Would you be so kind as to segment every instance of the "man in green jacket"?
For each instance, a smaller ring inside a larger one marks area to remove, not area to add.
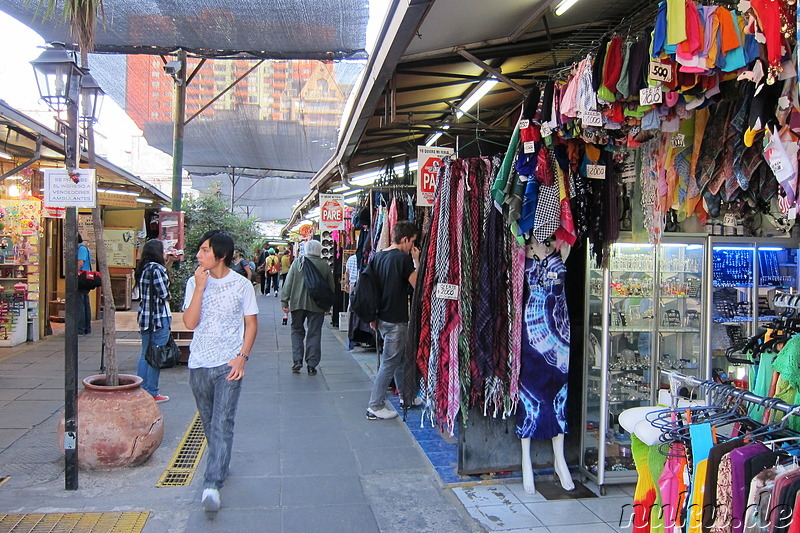
[[[327,262],[320,258],[321,246],[320,241],[310,240],[305,243],[305,256],[299,260],[292,263],[281,291],[281,302],[284,313],[292,312],[291,333],[293,363],[292,372],[299,373],[302,368],[304,359],[307,366],[308,375],[312,376],[317,374],[316,368],[320,361],[321,355],[321,331],[325,313],[330,310],[318,307],[309,294],[305,286],[303,274],[301,270],[304,261],[310,261],[325,279],[332,290],[335,290],[333,273]]]

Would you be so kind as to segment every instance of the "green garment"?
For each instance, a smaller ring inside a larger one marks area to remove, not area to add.
[[[331,289],[335,291],[335,287],[333,275],[330,267],[327,262],[317,256],[307,256],[293,262],[290,268],[281,291],[281,301],[282,307],[289,307],[291,311],[300,310],[306,310],[318,313],[327,312],[328,310],[318,307],[311,298],[307,290],[306,290],[302,272],[300,268],[304,261],[310,260],[326,280]]]
[[[773,361],[776,355],[771,352],[764,352],[761,355],[756,378],[751,390],[755,394],[762,397],[768,397],[769,391],[773,374]],[[750,417],[758,421],[762,420],[764,413],[764,407],[756,404],[751,404],[750,413]]]
[[[517,123],[503,161],[498,171],[494,182],[491,188],[491,195],[495,203],[499,208],[503,206],[508,192],[509,179],[516,155],[520,139],[519,123]]]

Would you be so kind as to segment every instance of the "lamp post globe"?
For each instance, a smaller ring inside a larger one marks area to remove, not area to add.
[[[104,99],[105,93],[95,79],[90,73],[88,68],[84,68],[82,78],[80,82],[81,103],[79,113],[81,120],[92,124],[96,123],[99,117]]]
[[[68,105],[77,103],[77,92],[83,72],[67,51],[63,43],[50,43],[50,47],[44,50],[37,59],[30,61],[33,67],[40,96],[53,110],[59,112],[65,109]]]

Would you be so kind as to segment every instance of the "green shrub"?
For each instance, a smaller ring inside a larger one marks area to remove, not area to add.
[[[171,273],[171,309],[176,312],[180,311],[183,304],[186,283],[197,267],[196,254],[200,244],[200,238],[207,230],[220,229],[229,233],[233,239],[237,249],[248,251],[253,250],[256,243],[263,240],[257,225],[256,219],[250,218],[241,218],[235,214],[230,212],[228,201],[218,194],[213,194],[194,199],[185,199],[182,204],[184,215],[184,261],[174,266]]]

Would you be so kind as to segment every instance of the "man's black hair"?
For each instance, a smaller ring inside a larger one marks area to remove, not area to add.
[[[208,241],[216,259],[224,258],[225,266],[230,267],[232,262],[234,247],[234,242],[228,233],[222,230],[211,230],[204,233],[200,239],[200,245]]]
[[[414,238],[419,234],[415,224],[409,221],[400,221],[394,225],[392,235],[394,244],[399,244],[405,236],[410,239]]]

